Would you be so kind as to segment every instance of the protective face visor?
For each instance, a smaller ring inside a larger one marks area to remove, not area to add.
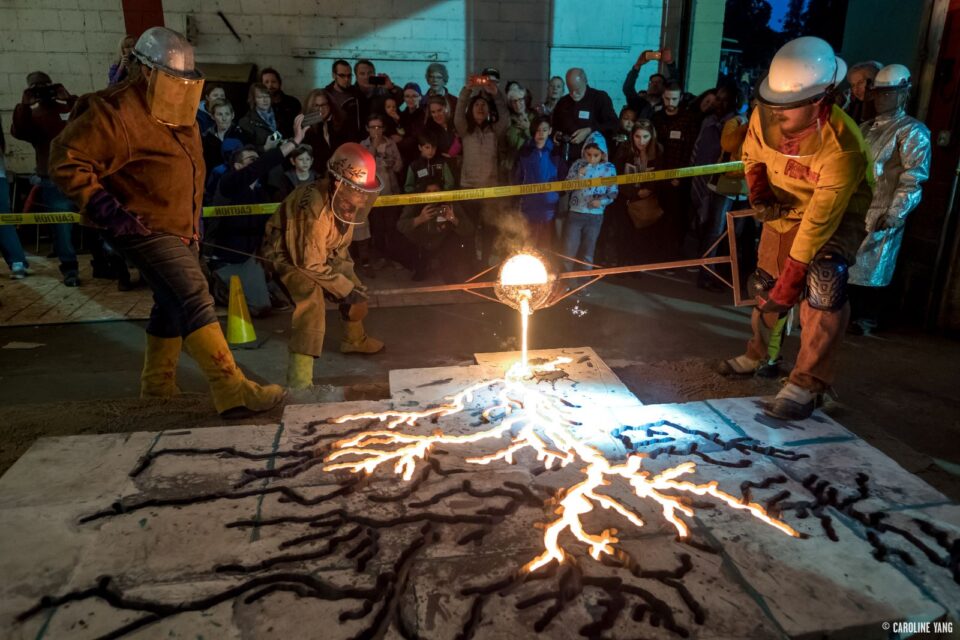
[[[802,104],[781,106],[761,102],[757,107],[763,140],[766,145],[784,155],[792,157],[802,157],[815,155],[821,149],[822,141],[820,116],[822,95],[813,101],[806,101]]]
[[[875,111],[879,114],[885,114],[894,112],[905,107],[910,95],[910,84],[881,87],[872,87],[866,92],[865,99],[873,102]]]
[[[170,127],[192,126],[196,119],[196,115],[202,95],[204,79],[197,71],[195,78],[185,78],[174,75],[157,66],[152,66],[146,96],[151,115],[161,123]]]
[[[336,219],[345,224],[354,226],[364,224],[367,220],[374,203],[379,193],[380,188],[373,191],[361,190],[343,179],[339,179],[331,200],[331,209]]]

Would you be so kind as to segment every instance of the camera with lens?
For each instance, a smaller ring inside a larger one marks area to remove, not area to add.
[[[386,78],[381,74],[371,76],[368,80],[369,84],[373,86],[382,86],[386,84]]]
[[[560,155],[564,162],[569,162],[570,150],[572,142],[572,135],[562,133],[558,132],[555,136],[555,140],[558,145],[560,145]]]
[[[52,102],[56,99],[59,85],[48,84],[46,85],[39,85],[29,88],[29,93],[34,100],[47,103]]]

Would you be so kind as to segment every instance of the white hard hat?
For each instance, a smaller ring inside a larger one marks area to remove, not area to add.
[[[152,27],[143,32],[133,49],[133,53],[140,62],[152,68],[159,68],[176,77],[188,79],[202,78],[202,74],[195,68],[193,47],[185,37],[177,32],[165,27]]]
[[[910,71],[906,66],[899,64],[891,64],[882,68],[874,78],[873,89],[877,90],[892,89],[903,89],[910,88],[911,84],[911,76]]]
[[[830,44],[818,37],[806,36],[789,41],[779,49],[772,60],[769,72],[760,85],[758,94],[761,102],[774,107],[784,107],[797,106],[817,100],[846,76],[847,66],[843,60],[836,56]]]

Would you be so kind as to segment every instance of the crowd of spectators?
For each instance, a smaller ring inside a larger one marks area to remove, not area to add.
[[[211,206],[279,202],[302,184],[324,177],[329,157],[342,142],[361,142],[375,157],[384,195],[488,187],[627,174],[707,164],[738,158],[750,111],[736,85],[723,83],[696,96],[686,92],[668,49],[643,52],[626,74],[622,89],[625,106],[617,113],[610,95],[590,86],[587,71],[575,67],[546,81],[542,96],[514,81],[503,82],[499,69],[484,68],[457,91],[448,87],[449,73],[441,62],[426,66],[423,87],[415,80],[400,85],[366,59],[332,62],[330,83],[309,91],[301,101],[285,92],[281,71],[266,67],[248,88],[244,105],[229,102],[225,86],[208,81],[197,116],[207,177],[204,203]],[[703,255],[725,231],[726,212],[745,199],[742,175],[728,174],[508,198],[470,200],[456,203],[374,208],[367,221],[355,229],[351,252],[362,276],[372,278],[391,261],[404,266],[418,282],[433,275],[450,282],[461,280],[523,244],[565,256],[565,269],[679,260]],[[240,275],[255,314],[283,305],[254,258],[264,233],[265,216],[235,216],[206,221],[204,253],[217,299],[224,302],[230,275]],[[11,134],[36,148],[36,169],[28,205],[34,212],[71,209],[47,177],[46,155],[50,140],[62,129],[76,98],[44,73],[33,72],[14,115]],[[80,284],[70,225],[53,225],[54,246],[67,286]],[[27,275],[27,262],[13,227],[0,225],[0,247],[15,279]],[[120,277],[122,289],[130,286],[126,268],[104,244],[95,242],[95,276]],[[858,120],[864,117],[863,91],[873,67],[870,63],[851,67],[849,111]],[[134,39],[127,37],[119,44],[117,58],[106,76],[108,86],[123,82]],[[755,229],[743,220],[744,269],[748,270]],[[642,68],[652,62],[656,68],[639,91],[637,85]],[[712,289],[718,282],[703,270],[698,285]],[[11,205],[0,198],[1,211]]]

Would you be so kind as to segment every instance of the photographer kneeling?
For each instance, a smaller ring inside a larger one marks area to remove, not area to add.
[[[474,240],[475,228],[471,220],[456,206],[450,203],[436,203],[424,205],[406,205],[397,224],[398,230],[418,247],[418,258],[413,280],[422,281],[428,277],[432,264],[435,260],[445,283],[462,282],[476,271],[474,251]],[[429,193],[441,191],[442,177],[432,177],[425,183],[425,192]]]

